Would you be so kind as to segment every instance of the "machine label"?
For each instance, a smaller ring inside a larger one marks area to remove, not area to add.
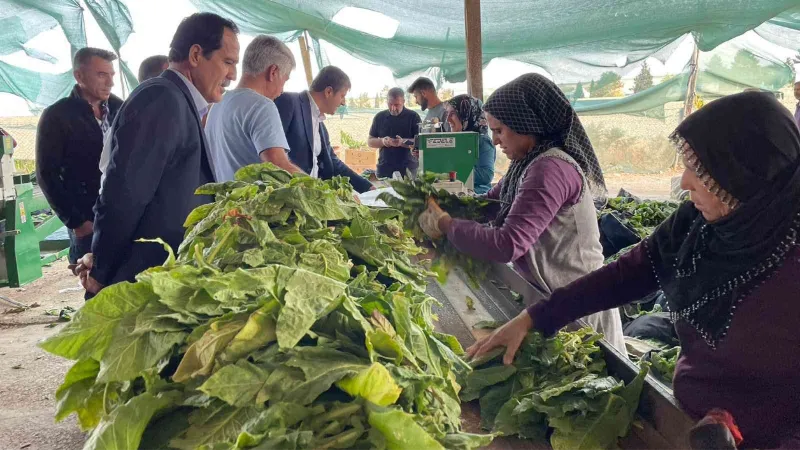
[[[26,223],[27,219],[24,203],[20,202],[19,204],[20,216],[20,220],[22,224]]]
[[[447,137],[445,138],[426,138],[426,144],[427,148],[456,148],[456,141],[454,137]]]

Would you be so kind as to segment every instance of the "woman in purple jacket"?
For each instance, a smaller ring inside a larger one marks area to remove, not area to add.
[[[594,200],[605,197],[605,184],[594,150],[576,114],[565,95],[553,82],[538,74],[526,74],[501,87],[490,96],[484,107],[487,123],[493,134],[494,143],[512,160],[508,171],[499,183],[486,194],[488,198],[502,200],[502,206],[490,226],[466,220],[453,219],[432,200],[420,219],[421,228],[432,238],[444,236],[460,251],[477,259],[502,263],[513,262],[516,268],[528,281],[547,294],[601,267],[603,260]],[[621,353],[626,354],[619,313],[615,308],[590,315],[584,319]]]
[[[510,364],[523,338],[531,327],[549,336],[576,317],[627,303],[661,288],[667,297],[682,347],[673,382],[675,395],[687,413],[698,420],[717,408],[730,412],[740,428],[746,447],[773,448],[800,448],[800,258],[797,236],[800,219],[800,135],[790,113],[769,94],[748,92],[719,99],[691,115],[672,134],[685,163],[682,187],[691,192],[692,202],[685,203],[644,242],[617,261],[554,292],[549,300],[537,303],[467,351],[473,357],[499,346],[507,347],[504,363]]]

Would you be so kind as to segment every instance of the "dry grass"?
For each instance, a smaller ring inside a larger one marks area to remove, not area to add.
[[[615,193],[619,186],[628,185],[637,186],[643,191],[669,193],[669,177],[674,176],[675,152],[667,138],[678,124],[682,103],[670,103],[665,106],[665,120],[626,115],[582,116],[581,120],[591,140],[609,184],[609,190]],[[0,126],[12,134],[18,143],[15,155],[16,170],[21,173],[29,173],[34,170],[35,142],[38,117],[0,117]],[[346,132],[357,141],[366,142],[374,115],[367,113],[352,113],[341,118],[337,115],[329,117],[325,122],[330,134],[332,145],[341,146],[341,131]],[[507,171],[509,161],[501,152],[497,152],[496,167],[496,180]],[[784,96],[782,103],[793,112],[796,103],[790,86],[782,90]]]

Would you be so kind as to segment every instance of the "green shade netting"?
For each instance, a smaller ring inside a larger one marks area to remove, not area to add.
[[[794,75],[785,55],[785,49],[797,49],[800,38],[800,8],[797,0],[481,0],[483,55],[484,64],[499,56],[535,65],[550,73],[558,84],[599,81],[605,74],[626,75],[648,57],[666,62],[687,35],[691,34],[701,52],[697,88],[699,95],[711,98],[751,87],[776,90],[790,82]],[[288,41],[308,30],[318,66],[337,62],[328,60],[320,42],[331,44],[365,61],[389,67],[397,79],[431,72],[437,81],[461,82],[465,78],[465,40],[463,0],[440,0],[434,3],[420,0],[389,1],[385,0],[190,0],[199,10],[215,12],[234,20],[245,34],[274,34]],[[53,56],[25,46],[28,41],[40,33],[60,26],[74,51],[86,44],[82,4],[84,4],[118,54],[135,27],[124,1],[118,0],[0,0],[0,56],[22,51],[34,58],[53,63]],[[624,98],[604,98],[608,93],[575,100],[575,107],[583,114],[637,114],[649,117],[663,117],[663,104],[684,100],[689,70],[688,66],[670,80]],[[69,92],[71,74],[44,74],[1,63],[0,68],[0,91],[18,95],[35,104],[46,105]],[[331,21],[345,7],[360,8],[380,13],[398,22],[397,32],[390,38],[380,38]],[[130,89],[137,84],[132,70],[121,60],[121,70]]]

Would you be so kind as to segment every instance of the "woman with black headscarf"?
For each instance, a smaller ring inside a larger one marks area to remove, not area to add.
[[[666,294],[682,347],[673,382],[675,395],[687,412],[697,419],[713,413],[714,408],[729,411],[740,428],[744,446],[764,448],[800,448],[800,270],[800,251],[797,236],[800,219],[800,134],[791,114],[768,93],[746,92],[714,101],[687,118],[672,135],[686,166],[681,186],[691,192],[692,202],[685,203],[644,242],[615,262],[554,292],[549,300],[535,305],[468,350],[473,357],[498,346],[507,346],[506,363],[511,362],[523,336],[532,327],[548,335],[579,316],[627,303],[661,288]]]
[[[453,219],[432,200],[420,219],[421,228],[432,238],[445,236],[459,251],[478,259],[503,263],[513,262],[519,273],[543,292],[547,294],[601,267],[603,263],[594,199],[605,196],[604,180],[591,144],[576,114],[566,97],[553,82],[538,74],[527,74],[494,91],[484,106],[488,126],[492,129],[494,142],[512,160],[508,171],[498,184],[487,193],[488,198],[502,200],[501,208],[490,227],[471,221]],[[626,353],[619,314],[616,308],[587,316],[586,321],[622,353]]]
[[[478,99],[465,94],[456,96],[445,102],[448,122],[451,132],[475,132],[479,134],[479,155],[478,160],[474,167],[474,192],[478,194],[485,194],[489,191],[494,174],[494,167],[496,156],[496,150],[488,133],[488,128],[483,109],[482,102]]]

